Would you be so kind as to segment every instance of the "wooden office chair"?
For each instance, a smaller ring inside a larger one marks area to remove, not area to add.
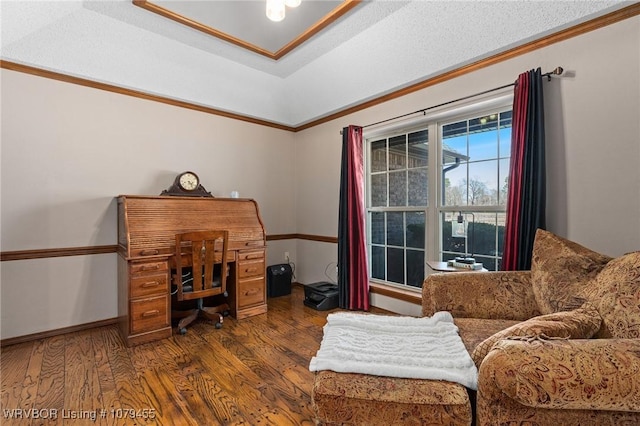
[[[172,292],[178,302],[197,300],[197,308],[186,310],[172,310],[172,318],[180,318],[178,329],[181,334],[186,334],[186,327],[200,315],[215,322],[216,328],[222,328],[223,318],[229,314],[229,304],[208,307],[204,306],[204,298],[219,295],[229,296],[226,290],[227,275],[228,231],[211,230],[189,232],[176,235],[175,256],[175,273],[172,280],[175,287]]]

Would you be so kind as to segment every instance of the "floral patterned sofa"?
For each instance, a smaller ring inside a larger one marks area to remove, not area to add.
[[[316,372],[312,394],[312,402],[318,425],[541,425],[640,425],[640,252],[634,252],[614,259],[597,253],[546,231],[539,230],[536,235],[531,271],[433,274],[425,280],[422,292],[422,314],[429,317],[438,311],[451,311],[466,348],[479,369],[477,393],[452,382],[386,377],[328,371]]]

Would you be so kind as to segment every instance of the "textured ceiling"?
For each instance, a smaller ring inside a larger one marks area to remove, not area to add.
[[[227,36],[249,46],[254,46],[269,53],[274,54],[299,38],[318,23],[335,13],[343,2],[339,0],[305,1],[295,8],[286,7],[285,19],[279,22],[274,22],[265,18],[266,11],[265,0],[255,0],[231,1],[227,0],[207,1],[181,0],[139,0],[140,7],[148,7],[152,12],[156,7],[161,8],[157,13],[168,11],[171,18],[187,24],[195,22],[194,28],[204,31],[211,30]]]
[[[0,19],[2,26],[1,59],[145,92],[290,126],[297,126],[472,62],[605,14],[633,3],[617,1],[366,1],[282,58],[276,61],[198,31],[133,5],[130,0],[94,1],[21,1],[1,0]],[[244,17],[228,17],[242,22]]]

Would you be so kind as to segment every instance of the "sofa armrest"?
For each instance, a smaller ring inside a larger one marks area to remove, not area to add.
[[[500,404],[500,399],[507,397],[519,404],[532,408],[640,412],[640,339],[545,340],[540,338],[528,340],[503,340],[497,343],[482,362],[479,372],[478,394],[483,400],[481,406]]]
[[[454,317],[519,320],[524,320],[540,315],[532,288],[530,271],[506,271],[502,272],[463,272],[432,274],[424,280],[422,292],[422,316],[430,316],[439,311],[450,311]]]

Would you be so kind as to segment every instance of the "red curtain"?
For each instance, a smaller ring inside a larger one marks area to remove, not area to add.
[[[544,113],[541,69],[525,72],[519,76],[515,86],[514,93],[511,150],[511,160],[508,185],[509,191],[508,195],[502,264],[502,270],[526,270],[530,269],[533,244],[536,230],[545,227],[545,216],[546,202]]]
[[[369,286],[365,239],[366,235],[365,225],[364,190],[364,169],[362,128],[357,126],[350,126],[343,129],[343,138],[339,211],[338,244],[338,276],[339,306],[344,309],[357,310],[369,310]]]

